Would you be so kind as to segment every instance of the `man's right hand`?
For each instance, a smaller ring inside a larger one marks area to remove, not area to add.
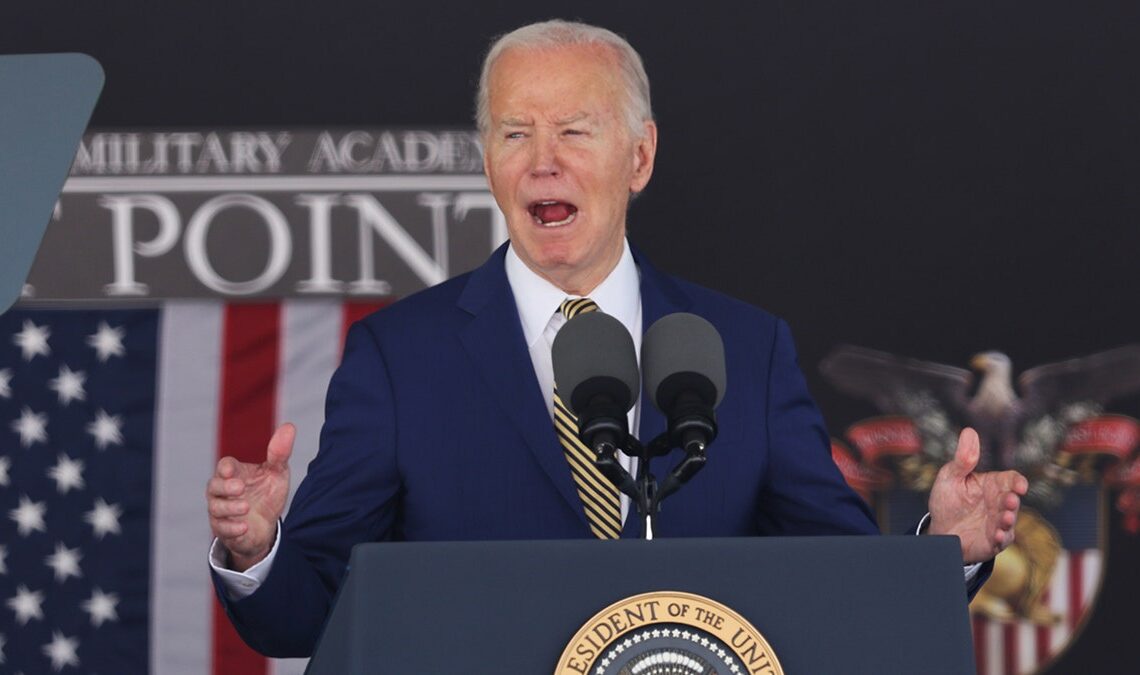
[[[259,464],[245,463],[228,456],[219,460],[214,474],[208,483],[206,493],[211,529],[214,535],[230,554],[231,569],[244,571],[267,556],[275,541],[277,524],[284,511],[289,490],[289,461],[295,436],[295,427],[287,422],[276,430],[269,442],[265,462]]]

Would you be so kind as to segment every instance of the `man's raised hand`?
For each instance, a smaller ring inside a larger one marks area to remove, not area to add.
[[[1028,487],[1027,479],[1016,471],[974,473],[980,457],[980,443],[978,435],[972,428],[966,428],[961,433],[955,457],[941,468],[933,485],[929,500],[929,509],[931,516],[929,534],[953,534],[960,538],[964,563],[974,563],[988,560],[1012,543],[1020,498],[1026,494]]]
[[[215,473],[208,483],[206,493],[211,530],[220,543],[230,552],[230,568],[243,571],[265,558],[272,547],[276,537],[277,522],[284,511],[289,491],[289,461],[296,432],[293,424],[285,423],[276,430],[269,442],[265,461],[259,464],[242,462],[227,456],[218,461]]]

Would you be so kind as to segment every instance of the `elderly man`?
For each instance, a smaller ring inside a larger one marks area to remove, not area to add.
[[[657,525],[657,537],[877,533],[866,505],[849,490],[830,458],[828,436],[796,363],[790,332],[783,322],[756,308],[660,273],[625,242],[629,199],[647,185],[653,170],[658,133],[649,104],[649,85],[639,57],[625,41],[608,30],[554,20],[521,28],[497,40],[486,57],[479,89],[477,114],[489,185],[508,222],[510,241],[478,269],[408,298],[359,322],[348,335],[343,363],[331,382],[319,456],[313,461],[282,527],[294,429],[286,424],[270,440],[265,463],[254,465],[223,458],[207,488],[211,527],[217,538],[210,554],[221,599],[245,640],[263,653],[286,656],[311,653],[355,543],[392,540],[567,538],[640,536],[642,523],[555,427],[566,424],[554,395],[550,345],[569,313],[595,305],[624,323],[639,350],[643,327],[671,312],[690,311],[710,320],[724,337],[729,383],[719,411],[720,434],[707,468],[675,497]],[[986,562],[1009,543],[1025,479],[1016,473],[974,474],[979,452],[977,435],[963,432],[955,459],[943,468],[931,493],[929,532],[959,535],[965,563]],[[664,429],[665,421],[643,398],[631,413],[631,427],[648,439]]]

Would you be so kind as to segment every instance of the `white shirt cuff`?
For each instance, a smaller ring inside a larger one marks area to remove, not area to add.
[[[219,540],[215,538],[210,548],[208,559],[211,568],[219,577],[223,586],[231,600],[240,600],[252,594],[257,590],[267,577],[280,542],[282,524],[278,520],[277,533],[273,546],[265,558],[243,572],[228,569],[227,551],[220,544]]]
[[[975,563],[963,565],[964,579],[967,584],[973,582],[984,563]],[[915,532],[919,536],[928,525],[931,517],[931,513],[926,513],[920,522]]]

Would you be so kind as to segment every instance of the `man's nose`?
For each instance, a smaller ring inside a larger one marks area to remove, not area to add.
[[[531,174],[535,177],[557,176],[561,173],[561,169],[557,137],[552,135],[539,134],[535,139],[535,143],[533,144]]]

